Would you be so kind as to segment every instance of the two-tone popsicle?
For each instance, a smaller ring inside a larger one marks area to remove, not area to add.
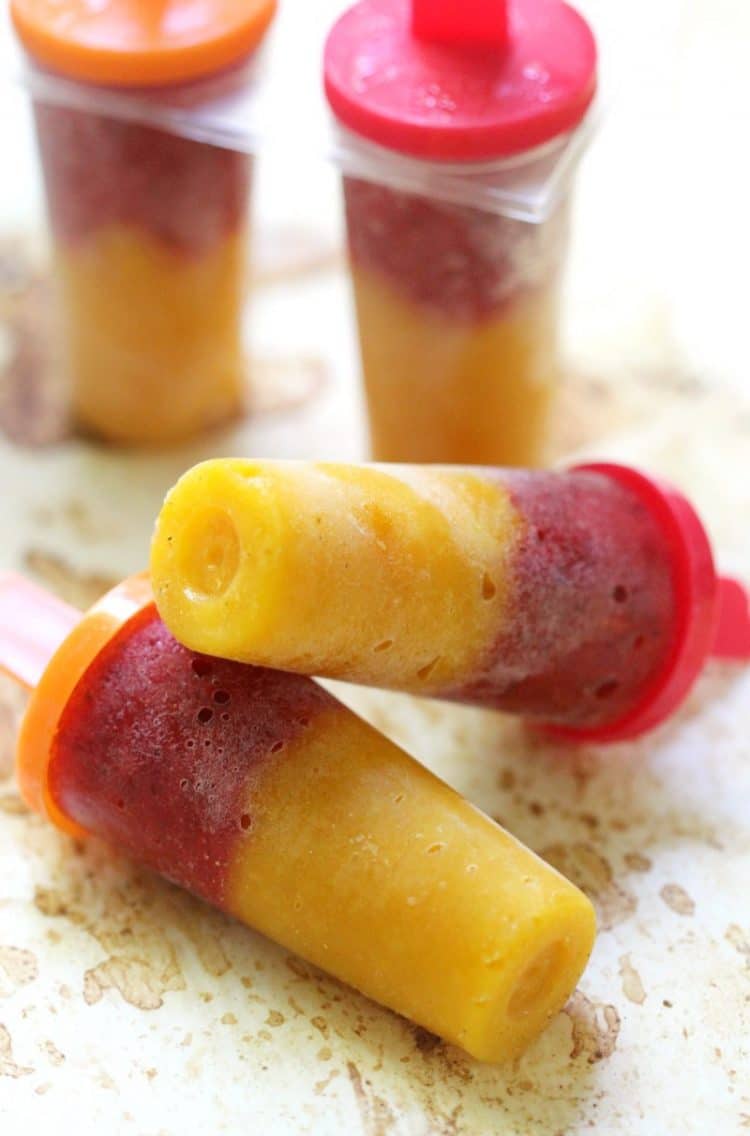
[[[557,473],[433,466],[355,466],[218,459],[195,467],[169,493],[158,521],[152,549],[152,579],[160,615],[177,639],[196,650],[257,664],[482,705],[517,713],[579,739],[611,740],[635,736],[662,721],[683,699],[710,654],[750,658],[750,624],[745,593],[738,583],[718,578],[706,532],[690,504],[676,491],[628,467],[601,464]]]
[[[240,414],[246,401],[246,367],[242,334],[246,288],[248,208],[253,163],[246,154],[202,141],[194,132],[214,81],[231,69],[238,74],[259,49],[275,10],[275,0],[200,0],[151,0],[11,0],[10,11],[17,35],[32,63],[35,121],[53,241],[57,290],[60,365],[66,375],[73,419],[82,429],[111,442],[149,446],[179,442]],[[186,136],[172,133],[167,123],[179,104],[181,126],[190,121]],[[133,90],[133,102],[121,102],[126,89]]]
[[[17,765],[20,789],[29,805],[73,835],[95,834],[365,993],[488,1062],[519,1053],[563,1005],[587,962],[595,931],[591,904],[579,891],[470,804],[307,677],[210,658],[178,644],[158,617],[146,578],[127,579],[83,617],[17,577],[0,577],[0,664],[33,691],[21,729]]]

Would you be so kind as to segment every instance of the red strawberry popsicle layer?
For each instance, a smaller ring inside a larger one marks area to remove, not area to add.
[[[49,768],[50,791],[64,812],[85,828],[120,846],[162,874],[220,906],[227,902],[226,885],[231,858],[253,824],[252,806],[246,804],[248,786],[260,769],[309,728],[318,713],[335,709],[337,702],[320,687],[300,677],[196,655],[175,642],[152,607],[136,626],[114,639],[95,661],[64,710]]]
[[[442,692],[444,697],[484,705],[557,724],[593,727],[620,717],[639,701],[647,687],[664,668],[675,637],[675,603],[668,542],[656,521],[635,496],[597,475],[509,472],[496,476],[524,524],[509,567],[510,617],[477,666],[476,673],[458,686]]]
[[[451,323],[471,326],[508,313],[514,302],[541,288],[555,286],[567,243],[567,210],[559,210],[547,223],[535,225],[479,209],[436,200],[348,177],[344,183],[349,252],[354,269],[374,273],[406,301]]]
[[[83,242],[112,225],[146,233],[166,248],[187,257],[209,253],[220,242],[243,227],[250,185],[250,160],[243,154],[173,135],[154,128],[89,112],[36,103],[35,119],[46,183],[48,205],[54,236],[69,245]]]

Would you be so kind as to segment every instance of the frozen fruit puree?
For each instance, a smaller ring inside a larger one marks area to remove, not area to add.
[[[309,678],[207,657],[178,644],[159,619],[143,578],[124,582],[74,627],[41,675],[22,726],[18,752],[19,783],[29,804],[77,835],[95,834],[393,1009],[490,1062],[520,1053],[567,999],[588,958],[595,930],[591,904],[577,889]],[[0,664],[29,680],[24,634],[37,634],[16,582],[0,579]]]
[[[566,250],[568,181],[542,221],[488,211],[438,190],[442,178],[473,178],[479,188],[507,186],[539,157],[539,148],[569,134],[582,122],[596,86],[596,49],[590,29],[576,12],[556,0],[518,0],[506,10],[503,2],[458,4],[451,0],[361,0],[341,16],[328,36],[324,64],[325,87],[334,116],[355,137],[374,171],[380,162],[386,184],[345,176],[344,187],[349,250],[374,457],[378,460],[534,465],[542,461],[550,405],[559,369],[557,343],[559,285]],[[406,193],[401,187],[408,174],[422,188]]]
[[[349,251],[367,399],[372,453],[379,460],[530,465],[539,461],[558,370],[557,333],[559,279],[567,242],[567,208],[561,207],[543,224],[530,224],[471,207],[449,204],[347,177],[344,184]]]
[[[120,122],[85,111],[38,105],[35,112],[55,248],[64,357],[70,381],[72,409],[77,421],[86,429],[120,443],[154,443],[174,441],[231,417],[243,405],[244,373],[241,326],[246,277],[245,224],[251,166],[246,156],[128,122]]]
[[[243,406],[245,382],[241,329],[246,277],[246,237],[250,168],[248,157],[137,122],[109,117],[90,109],[37,102],[35,117],[53,238],[59,298],[61,353],[69,382],[72,413],[80,427],[115,443],[144,444],[178,441],[233,416]],[[241,8],[213,0],[180,15],[181,0],[175,0],[162,20],[136,0],[112,0],[102,7],[79,0],[13,0],[12,15],[21,40],[34,61],[78,83],[85,102],[97,104],[93,82],[109,88],[149,87],[140,100],[158,105],[162,88],[204,77],[239,62],[251,54],[273,13],[273,0],[251,0]],[[189,99],[200,100],[195,87]]]
[[[152,546],[152,579],[160,612],[175,636],[192,648],[253,663],[488,706],[575,730],[601,730],[623,721],[659,687],[682,647],[684,614],[689,606],[707,652],[714,613],[716,575],[703,528],[683,498],[679,498],[695,524],[699,582],[688,603],[677,576],[673,522],[649,496],[660,493],[644,475],[617,466],[553,472],[426,466],[367,466],[221,459],[194,467],[167,494]]]

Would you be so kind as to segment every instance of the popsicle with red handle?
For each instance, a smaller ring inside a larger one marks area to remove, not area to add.
[[[175,637],[195,649],[258,664],[471,703],[517,713],[575,739],[609,741],[637,736],[664,720],[682,701],[711,654],[750,659],[750,625],[744,588],[717,575],[706,531],[692,507],[678,491],[625,466],[599,464],[558,472],[427,466],[351,466],[222,459],[196,466],[169,492],[158,522],[152,549],[152,578],[159,611]]]
[[[559,319],[562,279],[567,253],[572,175],[597,83],[597,51],[591,27],[569,4],[555,0],[515,0],[507,9],[503,0],[359,0],[340,14],[327,37],[323,62],[324,89],[347,151],[359,155],[358,168],[345,171],[343,181],[347,239],[373,457],[378,461],[483,463],[518,466],[543,465],[552,407],[560,376]],[[531,221],[523,193],[511,205],[506,194],[530,179],[549,207]],[[539,172],[566,148],[568,156],[551,181]]]
[[[595,931],[591,904],[577,889],[309,678],[207,657],[177,644],[157,614],[146,577],[128,579],[82,616],[16,576],[0,577],[0,666],[33,691],[20,733],[16,771],[26,803],[75,836],[95,834],[379,1001],[488,1062],[518,1054],[565,1002],[586,963]]]

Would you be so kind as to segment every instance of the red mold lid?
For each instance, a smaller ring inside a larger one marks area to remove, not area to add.
[[[211,75],[240,62],[257,47],[273,17],[277,0],[100,0],[11,0],[11,13],[16,32],[29,54],[39,63],[60,74],[87,82],[127,87],[168,85]]]
[[[580,15],[561,0],[506,0],[479,0],[361,0],[341,16],[328,36],[324,57],[324,87],[333,112],[344,126],[368,139],[390,149],[426,159],[469,161],[504,157],[531,149],[572,130],[580,123],[593,98],[596,86],[596,47],[592,31]]]
[[[662,673],[658,675],[639,703],[628,714],[614,722],[591,728],[551,726],[545,728],[548,733],[575,741],[612,742],[633,739],[651,730],[664,721],[682,704],[710,657],[750,662],[750,608],[748,592],[739,581],[718,576],[708,537],[700,519],[688,500],[676,489],[633,468],[612,463],[595,463],[575,466],[573,471],[590,471],[609,477],[637,495],[658,523],[670,545],[676,612],[676,623],[673,649]]]

